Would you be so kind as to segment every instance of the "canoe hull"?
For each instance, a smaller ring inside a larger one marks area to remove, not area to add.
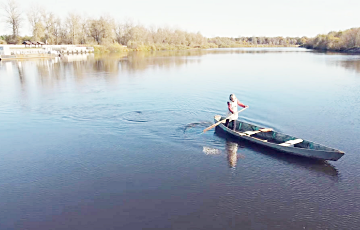
[[[244,140],[263,146],[282,152],[294,155],[310,158],[322,160],[329,160],[336,161],[341,158],[344,154],[343,152],[339,151],[335,151],[317,150],[301,148],[293,147],[281,146],[277,144],[268,142],[265,142],[255,138],[248,136],[240,135],[239,133],[232,130],[228,128],[223,124],[220,124],[217,128],[217,129],[221,129],[222,131],[231,135],[239,139]],[[216,123],[219,120],[215,119],[214,119]]]

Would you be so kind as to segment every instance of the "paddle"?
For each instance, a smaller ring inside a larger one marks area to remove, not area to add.
[[[235,113],[222,120],[214,124],[203,130],[203,134],[204,133],[209,130],[217,126],[221,123],[222,123],[228,119],[233,115],[235,114]],[[249,107],[246,107],[241,110],[237,112],[237,114],[243,111]]]

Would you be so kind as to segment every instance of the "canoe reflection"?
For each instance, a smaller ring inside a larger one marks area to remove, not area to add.
[[[241,148],[245,148],[256,153],[260,153],[274,159],[283,161],[294,166],[301,167],[313,172],[323,174],[329,176],[333,179],[338,180],[339,174],[338,170],[332,165],[325,161],[310,159],[304,157],[292,155],[287,154],[279,152],[278,151],[261,146],[253,144],[249,142],[243,140],[239,140],[225,133],[220,131],[213,134],[226,140],[225,144],[228,156],[229,162],[230,167],[235,167],[237,161],[235,157],[237,153],[237,149],[241,146]]]

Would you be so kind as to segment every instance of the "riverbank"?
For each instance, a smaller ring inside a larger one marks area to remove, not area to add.
[[[255,45],[247,43],[239,43],[228,45],[217,45],[213,43],[205,43],[202,45],[185,45],[163,44],[152,44],[148,45],[131,43],[130,47],[115,43],[109,43],[111,44],[99,45],[83,45],[79,46],[73,45],[45,45],[42,47],[25,47],[21,45],[4,45],[0,46],[0,60],[17,59],[46,58],[52,58],[61,56],[67,54],[72,54],[95,53],[99,54],[114,53],[126,53],[136,51],[152,52],[155,51],[170,51],[193,50],[201,50],[223,48],[268,48],[291,47],[300,47],[297,45],[273,45],[261,44]]]
[[[360,54],[360,47],[355,47],[353,48],[351,48],[340,52],[342,52],[352,54]]]
[[[323,51],[334,52],[338,52],[352,54],[360,54],[360,27],[358,28],[353,28],[343,31],[337,31],[339,32],[333,31],[326,34],[320,34],[313,38],[308,39],[303,45],[305,48]]]
[[[228,45],[228,46],[221,45],[217,45],[213,43],[207,43],[202,45],[194,46],[179,45],[167,44],[156,44],[146,45],[140,44],[132,45],[131,47],[125,46],[118,44],[113,44],[106,45],[93,45],[94,53],[116,53],[120,52],[141,51],[171,51],[182,50],[205,49],[228,48],[265,48],[294,47],[300,47],[297,45],[268,45],[264,44],[260,45],[246,44]]]
[[[356,47],[345,49],[326,49],[318,48],[308,47],[304,47],[304,48],[318,51],[327,52],[341,53],[348,54],[360,54],[360,47]]]

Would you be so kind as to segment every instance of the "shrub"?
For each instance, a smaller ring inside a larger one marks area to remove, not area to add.
[[[105,49],[112,53],[122,52],[126,51],[126,48],[122,45],[121,45],[118,43],[109,43],[111,44],[103,45],[107,48]]]
[[[94,48],[94,53],[106,53],[110,52],[105,46],[99,45],[95,45],[93,46]]]

